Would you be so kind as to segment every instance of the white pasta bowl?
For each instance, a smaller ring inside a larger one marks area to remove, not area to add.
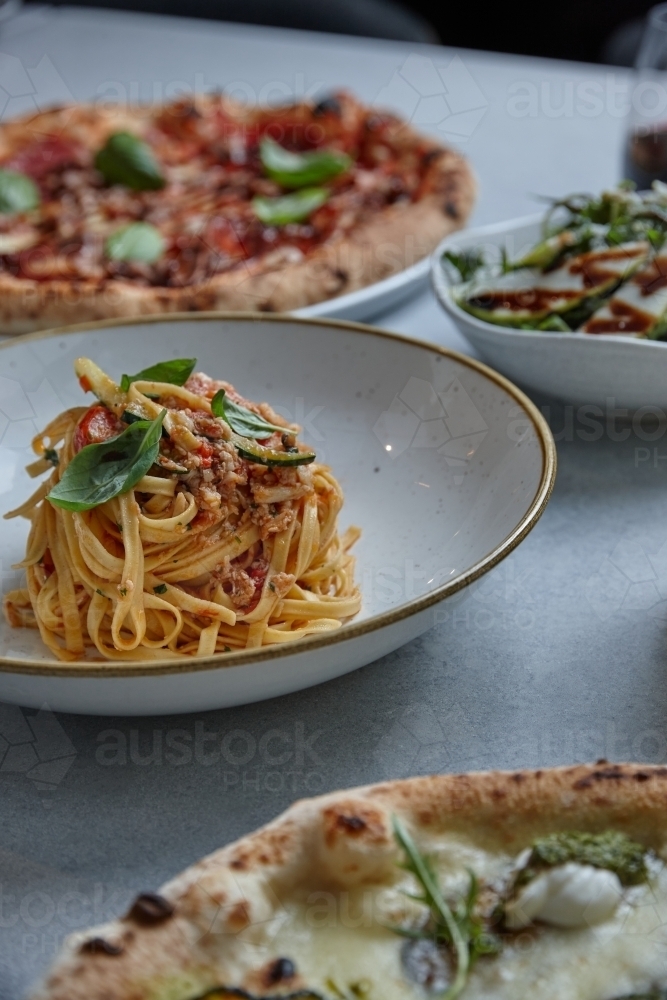
[[[363,595],[362,613],[338,630],[292,642],[211,657],[117,663],[99,660],[64,663],[54,660],[35,631],[0,625],[0,701],[91,714],[162,714],[204,710],[270,698],[331,679],[373,661],[450,617],[444,605],[508,554],[534,526],[548,501],[555,477],[555,449],[548,427],[532,403],[508,381],[474,360],[407,338],[344,322],[249,315],[200,314],[71,328],[19,338],[0,345],[0,507],[7,511],[22,502],[35,488],[23,467],[31,459],[30,440],[57,412],[84,401],[71,367],[76,356],[87,355],[116,377],[171,357],[196,356],[198,369],[233,382],[248,398],[269,401],[279,413],[303,425],[303,438],[333,470],[347,495],[339,525],[360,525],[363,534],[356,546],[357,576]],[[26,520],[0,521],[0,564],[3,593],[20,584],[21,573],[10,568],[23,557],[28,528]]]
[[[465,231],[446,238],[432,255],[432,280],[436,296],[446,313],[466,339],[474,346],[485,361],[526,387],[576,405],[588,404],[604,409],[625,408],[631,411],[645,410],[661,416],[667,408],[667,342],[640,340],[627,336],[535,331],[513,329],[489,323],[466,312],[455,302],[450,282],[442,263],[442,255],[446,250],[479,248],[491,253],[504,246],[511,259],[518,257],[541,239],[541,214]]]

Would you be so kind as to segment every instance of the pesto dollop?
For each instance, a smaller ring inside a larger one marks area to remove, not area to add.
[[[599,834],[576,832],[555,833],[534,841],[529,857],[517,880],[520,885],[531,880],[540,870],[573,862],[611,871],[617,875],[622,885],[627,886],[640,884],[648,880],[647,856],[649,852],[646,847],[632,840],[624,834],[616,831],[607,831]]]

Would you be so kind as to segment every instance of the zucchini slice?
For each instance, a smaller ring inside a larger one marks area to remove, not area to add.
[[[297,448],[285,451],[281,451],[261,445],[256,441],[233,433],[232,442],[241,456],[246,459],[257,464],[272,466],[292,467],[312,463],[316,457],[316,453],[308,450],[302,451]]]
[[[626,336],[641,338],[658,339],[664,336],[667,331],[667,256],[658,256],[635,273],[629,281],[613,294],[611,298],[591,316],[582,328],[584,333]]]
[[[481,319],[494,324],[512,327],[532,328],[551,315],[561,315],[584,310],[580,323],[600,304],[600,298],[608,295],[645,263],[649,253],[649,245],[642,241],[588,252],[568,259],[559,266],[546,273],[534,268],[525,268],[509,272],[484,283],[473,281],[459,290],[456,301],[462,308]]]

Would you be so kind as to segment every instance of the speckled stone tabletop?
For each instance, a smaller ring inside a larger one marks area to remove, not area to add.
[[[42,973],[68,931],[105,920],[120,912],[138,890],[152,889],[193,860],[270,819],[297,797],[355,784],[442,770],[544,765],[604,758],[660,762],[667,758],[665,661],[667,593],[667,425],[634,426],[611,412],[599,415],[538,399],[558,441],[559,471],[554,495],[538,526],[512,555],[453,603],[441,625],[385,659],[331,683],[274,701],[194,716],[122,719],[63,716],[0,705],[0,1000],[18,1000]],[[190,87],[241,81],[251,97],[272,86],[280,94],[318,90],[343,82],[369,100],[388,87],[394,103],[428,129],[443,111],[415,99],[409,59],[416,55],[451,69],[449,138],[462,140],[480,178],[479,224],[535,210],[530,194],[597,188],[617,178],[627,79],[621,71],[475,53],[161,19],[108,12],[35,8],[0,28],[0,101],[9,115],[48,98],[93,98],[114,91],[128,99],[159,99],[182,81]],[[466,351],[465,345],[426,292],[377,322]],[[26,776],[39,760],[44,763],[43,782]]]

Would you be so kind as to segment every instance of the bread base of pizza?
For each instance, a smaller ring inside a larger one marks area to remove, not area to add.
[[[474,200],[475,184],[470,168],[462,156],[420,134],[398,118],[363,106],[350,95],[342,92],[316,104],[303,103],[284,108],[248,109],[219,94],[185,99],[161,107],[128,109],[72,105],[0,125],[0,333],[20,333],[57,325],[176,312],[223,310],[289,311],[363,288],[398,272],[427,255],[447,233],[464,225]]]
[[[199,862],[155,893],[141,893],[123,919],[70,938],[44,985],[33,995],[40,1000],[170,1000],[292,997],[304,1000],[414,1000],[432,995],[441,998],[536,1000],[656,1000],[667,995],[667,767],[599,764],[544,770],[435,776],[385,783],[298,802],[271,824]]]

